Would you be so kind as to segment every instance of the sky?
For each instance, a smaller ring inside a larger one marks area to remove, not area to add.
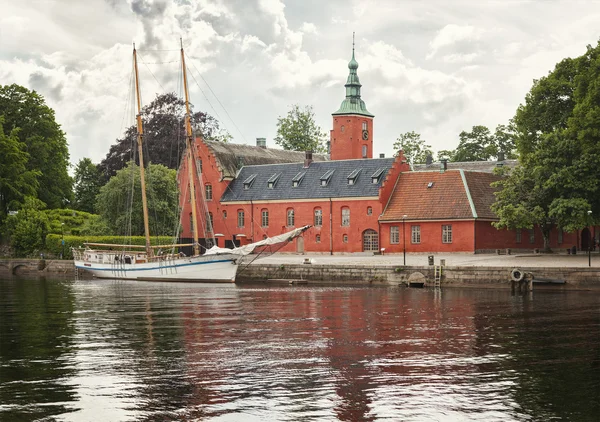
[[[195,111],[205,111],[217,118],[236,143],[255,144],[256,137],[266,137],[268,147],[275,147],[277,117],[285,116],[292,105],[312,106],[319,126],[328,135],[332,125],[332,114],[341,105],[352,49],[352,32],[356,33],[356,55],[363,99],[374,117],[374,155],[392,156],[394,143],[400,134],[415,130],[435,151],[457,147],[460,131],[470,131],[475,124],[491,128],[509,122],[535,80],[546,75],[563,58],[581,56],[588,45],[596,45],[600,35],[600,1],[424,0],[20,0],[0,0],[0,86],[15,83],[39,92],[56,112],[56,119],[66,133],[72,164],[87,156],[97,163],[105,157],[110,147],[134,121],[131,85],[133,42],[138,47],[142,104],[147,104],[158,94],[181,91],[180,37],[186,54],[190,95]]]

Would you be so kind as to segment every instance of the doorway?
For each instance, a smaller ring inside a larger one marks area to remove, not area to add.
[[[378,240],[378,233],[371,229],[367,229],[363,234],[363,252],[377,252],[379,243]]]

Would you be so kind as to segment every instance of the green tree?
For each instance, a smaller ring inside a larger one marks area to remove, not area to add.
[[[479,125],[473,127],[471,132],[462,131],[459,135],[459,144],[454,153],[452,161],[458,162],[475,161],[486,161],[493,156],[497,156],[497,146],[494,138],[489,129],[484,126]]]
[[[149,104],[142,108],[142,116],[144,131],[144,156],[146,163],[150,162],[163,165],[172,169],[177,169],[185,149],[186,135],[185,124],[185,102],[174,93],[160,94]],[[103,184],[115,175],[117,171],[127,166],[130,161],[135,159],[138,165],[136,137],[137,139],[137,126],[133,125],[126,129],[124,135],[113,144],[106,156],[97,167],[101,175]],[[192,112],[191,119],[193,131],[197,136],[201,136],[204,140],[228,142],[231,138],[230,134],[219,126],[218,120],[204,112]]]
[[[126,167],[118,171],[100,190],[96,204],[96,209],[103,222],[114,234],[133,235],[144,235],[144,229],[142,208],[140,174],[139,167],[131,163]],[[151,235],[174,235],[178,222],[178,189],[176,179],[176,171],[161,165],[150,164],[146,169],[146,183]]]
[[[23,205],[16,215],[10,215],[6,220],[7,233],[10,238],[10,243],[16,256],[28,256],[37,255],[38,252],[43,249],[49,229],[49,222],[47,217],[43,210],[46,208],[45,204],[37,198],[31,197],[26,197]]]
[[[21,207],[26,196],[33,196],[37,195],[39,171],[31,170],[27,170],[26,164],[29,158],[28,154],[23,150],[24,146],[19,140],[17,135],[18,129],[15,129],[6,136],[3,131],[3,119],[0,115],[0,227],[4,221],[10,209],[15,210]]]
[[[39,181],[38,198],[52,208],[62,208],[72,200],[72,180],[68,173],[69,159],[68,145],[64,133],[55,119],[54,111],[46,105],[42,96],[21,86],[14,84],[0,87],[0,113],[5,119],[3,130],[6,136],[14,132],[23,146],[23,150],[29,154],[25,169],[31,172],[40,172]],[[12,131],[19,127],[18,133]]]
[[[303,151],[311,151],[323,154],[326,150],[324,139],[325,135],[315,121],[314,114],[312,106],[307,106],[302,110],[299,105],[293,105],[291,109],[285,117],[278,117],[277,126],[277,135],[274,141],[286,150]]]
[[[101,186],[100,175],[97,168],[89,158],[83,158],[78,163],[75,169],[75,173],[74,178],[75,182],[74,189],[74,198],[75,196],[74,208],[78,210],[93,213],[95,208],[95,202]]]
[[[425,163],[428,155],[434,156],[430,145],[427,145],[425,140],[422,140],[420,134],[413,131],[400,134],[393,146],[394,151],[402,150],[404,155],[410,164],[416,164]]]

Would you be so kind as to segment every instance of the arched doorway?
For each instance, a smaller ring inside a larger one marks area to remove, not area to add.
[[[374,252],[378,251],[378,233],[374,230],[368,229],[363,232],[363,252]]]
[[[586,227],[581,232],[581,249],[582,251],[586,251],[593,246],[590,229]]]
[[[297,237],[296,244],[296,249],[297,253],[301,253],[304,254],[304,239],[301,235],[300,237]]]

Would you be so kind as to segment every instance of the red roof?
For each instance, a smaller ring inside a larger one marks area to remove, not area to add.
[[[442,173],[435,171],[404,172],[400,175],[399,180],[380,220],[385,221],[400,221],[405,214],[407,220],[438,220],[482,218],[493,219],[497,218],[489,209],[494,200],[494,189],[489,185],[493,181],[498,180],[498,176],[489,173],[477,172],[464,172],[464,182],[460,170],[448,170]],[[468,197],[470,193],[475,211],[475,215]]]

